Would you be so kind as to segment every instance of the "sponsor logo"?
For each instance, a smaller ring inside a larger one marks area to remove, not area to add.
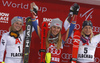
[[[96,62],[94,63],[100,63],[100,58],[96,57],[95,57],[94,61]]]
[[[0,30],[0,36],[1,36],[8,31],[6,30]]]
[[[10,1],[5,0],[7,1],[2,0],[3,7],[4,6],[15,8],[27,9],[31,8],[28,6],[31,4],[27,3],[26,4],[24,3],[18,3]],[[39,10],[37,10],[42,12],[42,13],[47,11],[47,7],[39,7]]]
[[[51,18],[43,18],[43,22],[45,22],[45,20],[48,24],[48,28],[50,28],[50,24],[52,20]]]
[[[23,54],[21,53],[11,53],[11,57],[22,57]]]
[[[100,27],[96,26],[93,26],[93,32],[95,32],[99,33],[100,31]]]
[[[64,45],[64,47],[71,47],[72,45],[72,38],[68,38]]]
[[[97,48],[100,48],[100,41],[97,45]]]
[[[78,24],[76,24],[74,29],[79,30],[80,29],[80,25]]]
[[[29,25],[27,25],[27,37],[30,37],[31,26]]]
[[[30,33],[31,29],[31,26],[29,25],[27,25],[27,29],[26,38],[26,47],[29,47],[29,41],[30,43],[29,38],[31,37]],[[27,20],[30,21],[30,20],[31,19]]]
[[[61,55],[62,59],[71,59],[72,55],[73,54],[66,53],[62,53]]]
[[[61,49],[57,50],[52,44],[47,50],[47,52],[49,52],[54,55],[60,55],[61,53]]]
[[[93,11],[94,8],[92,8],[90,9],[83,14],[81,12],[80,15],[81,19],[83,17],[87,18],[85,20],[89,19],[88,18],[92,19],[92,15]]]
[[[90,59],[88,58],[92,59],[93,57],[93,55],[85,54],[78,54],[78,58],[87,58]]]
[[[8,23],[9,19],[9,13],[0,12],[0,23]]]

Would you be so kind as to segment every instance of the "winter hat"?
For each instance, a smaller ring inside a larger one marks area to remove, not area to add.
[[[52,26],[57,26],[61,28],[62,30],[62,21],[58,18],[54,18],[56,19],[52,19],[52,21],[50,25],[50,29]]]
[[[89,19],[89,21],[84,21],[82,26],[82,30],[85,26],[89,26],[93,27],[92,23]]]
[[[15,16],[11,21],[11,25],[14,23],[18,21],[22,22],[23,25],[23,18],[19,16]]]

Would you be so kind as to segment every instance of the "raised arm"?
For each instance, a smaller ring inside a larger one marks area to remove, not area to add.
[[[34,2],[30,4],[30,8],[31,14],[32,25],[34,28],[36,32],[39,37],[40,38],[41,38],[40,29],[40,28],[37,22],[36,17],[38,9],[38,7]]]
[[[75,4],[70,7],[70,12],[64,23],[64,27],[66,31],[62,36],[62,39],[65,41],[69,38],[72,33],[72,32],[74,29],[76,24],[78,12],[79,10],[79,5],[75,3]]]

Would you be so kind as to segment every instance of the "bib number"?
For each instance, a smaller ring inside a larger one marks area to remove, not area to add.
[[[84,53],[88,53],[88,48],[86,46],[84,49]]]

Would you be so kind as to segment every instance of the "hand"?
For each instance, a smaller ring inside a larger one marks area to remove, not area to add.
[[[38,7],[34,2],[30,4],[30,10],[32,14],[37,15]]]
[[[70,8],[70,14],[71,14],[74,15],[72,14],[78,15],[79,10],[80,8],[78,4],[77,3],[73,4]]]

